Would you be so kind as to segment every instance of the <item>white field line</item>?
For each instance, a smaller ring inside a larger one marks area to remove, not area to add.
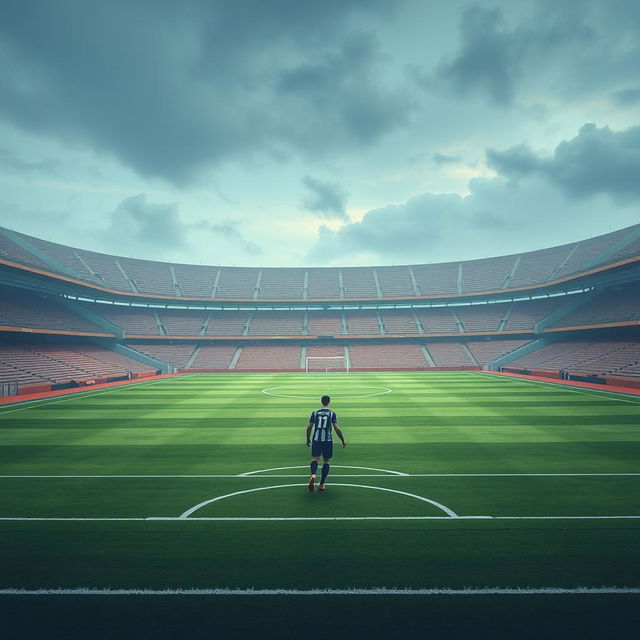
[[[262,479],[279,478],[306,478],[309,474],[270,474],[262,476],[252,475],[254,472],[239,474],[120,474],[98,475],[0,475],[1,479],[86,479],[137,478],[141,479],[146,478],[168,479],[172,478],[181,479],[186,478],[199,479],[221,479],[258,478]],[[415,474],[394,472],[379,474],[332,474],[332,478],[368,478],[372,477],[397,478],[407,478],[470,477],[583,477],[633,477],[640,476],[638,472],[602,473],[449,473]]]
[[[426,502],[442,510],[451,518],[457,518],[458,516],[454,511],[445,506],[440,503],[425,497],[410,493],[393,489],[365,485],[342,483],[337,483],[332,486],[341,486],[368,489],[388,492],[402,495]],[[231,493],[204,501],[192,507],[180,515],[180,519],[186,519],[196,511],[205,506],[235,496],[260,491],[275,489],[304,486],[299,484],[289,484],[285,485],[279,485],[255,488]]]
[[[279,386],[267,388],[260,390],[263,394],[275,397],[294,399],[303,399],[307,400],[312,399],[317,399],[317,393],[302,396],[300,395],[288,395],[273,393],[271,393],[272,391],[287,387],[286,386]],[[380,391],[363,395],[350,395],[340,396],[340,399],[345,399],[364,398],[385,395],[393,392],[392,388],[384,387],[377,387],[363,387],[369,389],[377,389]]]
[[[186,595],[205,596],[331,596],[339,595],[428,596],[442,595],[446,596],[517,595],[559,595],[640,594],[640,587],[585,587],[489,587],[456,589],[452,588],[361,588],[295,589],[287,588],[265,589],[203,588],[148,589],[88,588],[62,588],[40,589],[0,588],[0,595],[17,596],[87,596],[97,595],[101,596],[120,595],[182,596]]]
[[[332,469],[359,469],[373,471],[378,471],[386,474],[400,476],[405,476],[410,475],[405,473],[393,470],[358,466],[332,465]],[[298,465],[296,466],[292,466],[275,468],[256,470],[238,474],[238,476],[248,476],[275,471],[294,469],[309,469],[308,465]]]
[[[57,399],[45,398],[21,402],[17,408],[10,408],[5,410],[3,407],[0,407],[0,418],[6,414],[33,408],[34,403],[45,403],[37,406],[47,406],[77,398],[95,397],[97,395],[120,391],[127,389],[137,388],[141,386],[147,386],[167,382],[170,378],[163,378],[165,379],[146,382],[135,383],[130,385],[121,385],[110,389],[90,390],[72,393],[65,395],[61,398]],[[7,405],[10,407],[13,405]]]
[[[575,388],[564,384],[551,381],[533,380],[532,379],[506,376],[498,376],[483,372],[472,372],[478,375],[491,376],[495,379],[504,380],[514,382],[519,382],[548,385],[560,388],[566,391],[603,399],[605,398],[621,402],[630,403],[640,407],[640,397],[634,396],[630,394],[603,389],[585,389]],[[621,395],[628,395],[629,398],[636,397],[639,399],[634,400],[617,397]]]
[[[73,521],[141,521],[149,522],[164,521],[184,522],[189,521],[246,522],[261,521],[265,522],[274,521],[402,521],[457,520],[519,520],[526,521],[553,520],[640,520],[640,515],[599,515],[577,516],[506,516],[472,515],[462,516],[458,515],[454,518],[447,516],[347,516],[325,517],[256,517],[234,516],[206,517],[159,516],[139,517],[0,517],[0,521],[58,521],[62,522]]]

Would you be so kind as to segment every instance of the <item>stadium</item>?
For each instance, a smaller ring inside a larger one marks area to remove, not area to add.
[[[628,620],[638,588],[638,411],[640,388],[640,224],[574,243],[478,260],[401,266],[280,268],[204,266],[151,261],[97,253],[0,228],[0,374],[4,488],[1,508],[5,585],[16,590],[75,592],[147,593],[157,613],[164,593],[229,594],[208,615],[237,625],[244,611],[241,593],[259,594],[272,610],[301,621],[311,612],[294,598],[307,592],[335,602],[350,593],[351,624],[369,631],[380,622],[379,609],[390,605],[408,622],[427,611],[436,629],[462,634],[499,613],[491,632],[510,634],[519,619],[533,620],[534,610],[556,621],[567,638],[567,611],[578,617],[584,635],[605,621],[614,638]],[[336,454],[326,496],[307,493],[308,459],[301,432],[321,393],[330,393],[350,446]],[[309,554],[319,540],[332,561],[308,571]],[[69,616],[106,616],[91,605],[81,611],[67,603]],[[465,597],[465,620],[456,621],[456,593]],[[506,614],[500,598],[519,593]],[[124,599],[117,615],[128,616]],[[289,600],[273,599],[279,589]],[[441,601],[420,599],[440,593]]]

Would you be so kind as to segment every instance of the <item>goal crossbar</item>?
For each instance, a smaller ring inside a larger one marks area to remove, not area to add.
[[[346,356],[305,356],[305,372],[308,373],[311,371],[324,371],[325,373],[329,371],[343,370],[348,373],[349,371],[349,365]]]

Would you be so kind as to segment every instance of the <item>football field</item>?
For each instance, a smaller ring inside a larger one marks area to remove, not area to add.
[[[350,624],[375,625],[382,608],[399,615],[398,638],[406,625],[429,615],[434,628],[455,631],[458,625],[493,625],[493,638],[540,610],[570,637],[564,625],[586,637],[601,624],[619,632],[638,620],[640,580],[640,398],[474,373],[382,373],[356,374],[193,374],[1,408],[0,576],[1,606],[29,626],[53,616],[117,618],[133,626],[132,602],[141,597],[155,611],[147,625],[159,624],[168,599],[179,602],[185,620],[214,614],[219,624],[251,629],[246,613],[263,609],[284,622],[280,637],[287,637],[288,622],[306,618],[310,601],[350,602]],[[349,445],[344,450],[336,440],[327,492],[308,492],[309,454],[304,435],[309,416],[327,392]]]

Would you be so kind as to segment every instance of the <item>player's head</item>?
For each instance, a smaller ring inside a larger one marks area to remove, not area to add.
[[[328,406],[330,402],[330,396],[326,395],[325,395],[321,397],[321,402],[323,406]]]

